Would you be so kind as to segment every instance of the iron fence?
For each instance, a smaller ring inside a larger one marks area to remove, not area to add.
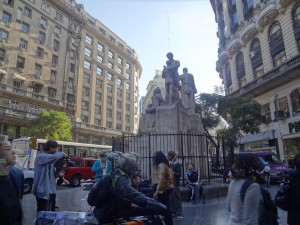
[[[175,151],[178,159],[182,166],[181,186],[186,183],[186,172],[188,163],[193,163],[200,176],[201,182],[209,183],[212,181],[223,181],[223,172],[228,167],[229,149],[224,145],[224,141],[220,138],[212,137],[205,134],[185,133],[163,133],[159,134],[149,133],[144,135],[127,135],[123,134],[122,136],[114,137],[112,141],[112,151],[129,152],[133,152],[139,155],[140,163],[141,177],[147,180],[151,180],[153,169],[152,159],[155,151],[162,151],[166,156],[169,151]]]

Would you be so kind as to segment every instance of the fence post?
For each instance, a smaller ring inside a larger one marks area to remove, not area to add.
[[[151,171],[152,173],[151,168],[151,135],[149,131],[148,134],[148,147],[149,161],[149,177],[151,182]]]
[[[208,179],[208,184],[210,184],[210,169],[209,156],[208,145],[208,141],[207,134],[205,134],[206,140],[206,152],[207,156],[206,154],[207,160],[207,165]]]
[[[181,132],[181,149],[182,163],[182,175],[183,173],[182,180],[182,184],[184,187],[185,176],[184,167],[185,163],[183,162],[185,162],[185,158],[183,152],[184,154],[183,139],[183,132]]]
[[[125,150],[125,135],[126,134],[122,133],[122,151],[124,154]]]

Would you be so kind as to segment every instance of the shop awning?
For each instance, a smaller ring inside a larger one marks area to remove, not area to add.
[[[7,73],[5,70],[1,69],[0,70],[0,74],[6,75]]]
[[[264,140],[268,140],[273,139],[275,138],[274,133],[275,131],[274,130],[271,130],[263,132],[256,134],[251,135],[253,134],[251,134],[245,135],[240,141],[241,144],[243,144],[256,141]]]
[[[13,74],[13,79],[15,80],[26,81],[26,78],[16,73]]]
[[[282,135],[282,139],[287,139],[300,138],[300,133],[294,133],[292,134],[288,134]]]

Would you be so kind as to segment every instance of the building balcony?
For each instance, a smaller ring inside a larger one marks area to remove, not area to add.
[[[293,2],[292,0],[280,0],[279,4],[280,4],[282,8],[286,8],[289,4]]]
[[[119,130],[117,130],[112,128],[108,128],[100,126],[97,126],[92,124],[80,122],[74,122],[73,125],[73,129],[77,130],[78,129],[79,129],[85,133],[91,134],[95,134],[95,132],[100,132],[98,133],[104,132],[102,133],[109,134],[114,136],[118,135],[120,135],[123,133]]]
[[[229,55],[226,49],[227,48],[219,48],[219,54],[218,59],[219,57],[219,62],[222,64],[228,60]]]
[[[243,30],[241,32],[241,38],[243,42],[247,42],[248,40],[253,38],[258,32],[256,25],[256,24],[255,20],[251,20],[248,22],[249,21],[245,21]]]
[[[230,41],[228,43],[227,49],[230,55],[237,51],[243,44],[243,43],[239,36],[235,35],[231,35]]]
[[[233,92],[232,95],[235,96],[249,97],[253,98],[271,90],[277,87],[281,86],[298,78],[299,78],[300,60],[300,55],[298,55],[285,63],[261,76],[252,82],[246,85],[238,90]]]
[[[261,3],[260,8],[260,10],[257,17],[258,24],[261,26],[265,26],[265,25],[273,20],[278,14],[278,10],[276,9],[276,5],[275,0],[267,0],[263,3]]]

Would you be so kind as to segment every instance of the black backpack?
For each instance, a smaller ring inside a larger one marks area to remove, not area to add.
[[[261,208],[260,206],[259,213],[259,225],[279,225],[278,219],[278,215],[277,208],[274,202],[271,198],[270,193],[265,189],[261,187],[260,188],[262,196],[263,202],[263,204]],[[243,203],[246,191],[254,182],[251,180],[246,180],[242,186],[240,193],[242,203]]]

